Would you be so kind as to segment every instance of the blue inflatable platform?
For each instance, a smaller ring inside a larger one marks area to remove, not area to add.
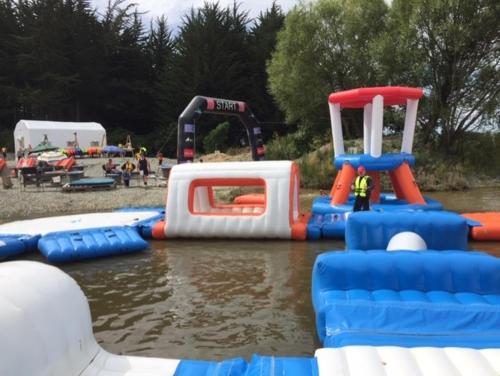
[[[312,296],[316,317],[317,333],[324,346],[337,347],[348,345],[396,345],[406,347],[422,346],[488,348],[500,347],[500,259],[483,253],[456,251],[422,251],[418,252],[404,251],[348,251],[324,253],[317,257],[314,267],[312,279]]]
[[[354,204],[354,196],[351,194],[346,204],[342,205],[331,206],[331,196],[320,196],[314,199],[312,206],[310,220],[308,224],[308,239],[314,240],[321,238],[336,238],[343,239],[345,234],[346,222],[348,215],[352,213],[352,209]],[[371,211],[378,212],[402,212],[425,211],[441,211],[443,208],[442,204],[438,201],[425,196],[426,205],[414,204],[409,204],[403,200],[398,200],[394,194],[384,193],[380,195],[380,203],[371,205]]]
[[[384,212],[389,211],[389,212],[396,211],[413,211],[417,210],[432,211],[442,210],[443,208],[442,204],[438,201],[425,196],[426,205],[416,204],[408,204],[406,200],[397,199],[395,195],[391,193],[382,193],[380,196],[380,203],[371,204],[370,206],[372,211]],[[330,214],[352,212],[354,204],[354,195],[351,194],[346,204],[331,206],[331,196],[320,196],[314,199],[312,206],[312,214]]]
[[[398,233],[408,231],[418,233],[426,243],[428,249],[441,250],[453,249],[458,250],[468,250],[468,236],[469,228],[466,218],[454,213],[446,211],[380,212],[369,212],[356,212],[349,215],[346,224],[345,238],[347,249],[369,250],[374,249],[386,249],[391,238]]]
[[[51,262],[57,263],[75,261],[85,259],[91,259],[99,257],[119,255],[124,254],[142,251],[148,248],[148,242],[141,238],[136,229],[131,227],[109,227],[107,228],[98,228],[75,231],[57,232],[51,233],[46,235],[39,240],[38,246],[42,254]]]

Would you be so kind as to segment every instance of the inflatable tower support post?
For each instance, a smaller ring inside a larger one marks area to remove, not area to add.
[[[355,177],[355,171],[353,167],[349,163],[345,163],[342,168],[338,173],[338,175],[335,181],[335,185],[332,189],[331,195],[332,199],[331,204],[334,205],[341,205],[346,203],[348,199],[351,188],[351,185]]]

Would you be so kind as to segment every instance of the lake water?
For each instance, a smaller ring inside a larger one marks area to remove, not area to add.
[[[317,340],[310,291],[311,270],[315,257],[324,250],[344,249],[344,243],[337,241],[305,242],[273,241],[250,241],[176,240],[150,243],[152,249],[140,254],[65,265],[61,267],[78,281],[90,302],[96,337],[105,349],[115,353],[174,358],[218,359],[240,356],[248,358],[252,353],[283,355],[312,355],[320,345]],[[448,209],[460,212],[493,210],[500,211],[500,187],[459,192],[432,193],[431,196],[442,201]],[[470,248],[485,250],[500,257],[500,243],[472,243]]]

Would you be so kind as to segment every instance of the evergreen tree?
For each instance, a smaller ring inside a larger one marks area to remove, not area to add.
[[[0,129],[11,128],[17,119],[16,109],[19,93],[16,83],[17,71],[16,61],[17,49],[17,44],[15,38],[20,32],[19,27],[17,22],[16,11],[14,4],[11,0],[0,1]]]
[[[171,111],[162,118],[163,124],[169,124],[173,127],[178,116],[194,96],[199,95],[240,100],[246,99],[252,85],[250,73],[252,69],[247,43],[247,25],[249,20],[246,12],[241,12],[236,4],[222,9],[218,3],[205,3],[203,7],[196,9],[192,8],[184,18],[175,45],[175,51],[171,67],[168,67],[162,80],[162,106]],[[201,140],[206,133],[222,119],[212,118],[207,120],[203,120],[206,126],[197,128],[197,140]],[[232,132],[241,133],[241,127],[232,127]],[[233,134],[234,139],[240,139]],[[238,124],[233,118],[232,122]]]
[[[280,6],[273,1],[271,7],[264,12],[260,13],[250,31],[249,44],[252,60],[252,67],[251,71],[252,79],[252,90],[251,97],[247,98],[258,117],[263,121],[280,121],[283,117],[276,105],[270,93],[267,89],[268,76],[266,70],[266,64],[270,59],[276,44],[277,34],[283,26],[285,17]]]

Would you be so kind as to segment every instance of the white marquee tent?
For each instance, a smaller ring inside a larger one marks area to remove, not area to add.
[[[19,149],[23,149],[27,148],[31,145],[32,149],[42,142],[43,142],[46,136],[49,142],[54,146],[65,148],[69,146],[73,146],[75,139],[75,133],[78,142],[78,146],[84,148],[95,146],[106,145],[106,131],[101,124],[93,122],[65,122],[47,121],[25,120],[20,120],[16,125],[14,132],[15,149],[16,155]]]

